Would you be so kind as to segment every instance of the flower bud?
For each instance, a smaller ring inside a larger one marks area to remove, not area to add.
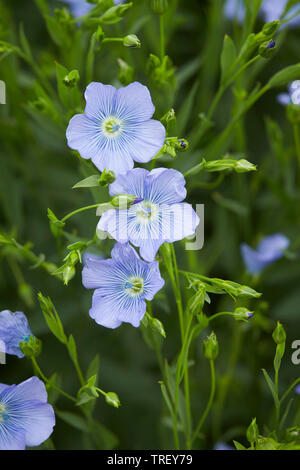
[[[104,170],[101,175],[101,176],[98,181],[99,185],[102,186],[106,186],[114,182],[116,178],[115,174],[113,171],[104,169]]]
[[[105,394],[105,398],[106,402],[107,403],[112,406],[116,408],[118,408],[120,406],[120,402],[119,398],[117,394],[113,392],[109,392]]]
[[[256,422],[256,418],[254,418],[251,423],[247,430],[246,437],[247,435],[247,439],[250,443],[251,444],[257,441],[257,440],[259,436],[259,430]]]
[[[278,345],[285,343],[286,339],[286,333],[281,323],[278,320],[275,330],[274,330],[272,335],[274,342]]]
[[[214,332],[212,332],[204,342],[203,348],[204,352],[204,356],[209,360],[214,360],[217,358],[219,351],[219,347],[217,338]]]
[[[134,77],[134,68],[128,64],[128,63],[123,60],[119,58],[117,61],[118,61],[119,68],[118,77],[122,85],[126,86],[132,82]]]
[[[135,34],[130,34],[123,38],[123,45],[126,47],[136,48],[140,48],[141,46],[140,40],[138,38]]]
[[[31,358],[36,358],[40,355],[42,347],[42,342],[37,338],[33,336],[30,336],[23,341],[19,343],[20,349],[21,351],[26,357]]]
[[[164,14],[168,10],[169,6],[168,0],[151,0],[151,7],[155,14]]]
[[[264,58],[269,58],[272,56],[276,49],[276,45],[275,41],[266,41],[259,46],[259,55]]]
[[[188,141],[186,139],[182,138],[178,139],[177,138],[176,146],[175,144],[176,149],[180,151],[184,151],[188,149],[189,145]]]
[[[172,108],[160,119],[162,123],[167,129],[167,131],[171,130],[174,126],[176,122],[176,117],[175,112],[173,108]]]
[[[75,269],[74,265],[65,264],[63,270],[63,276],[64,284],[67,285],[68,285],[69,281],[74,277],[76,273],[76,269]]]
[[[248,322],[249,319],[252,318],[253,314],[253,312],[250,312],[248,309],[240,307],[240,308],[235,309],[233,316],[236,321],[241,321]]]
[[[80,76],[78,70],[74,70],[64,77],[63,81],[64,85],[71,88],[75,87],[78,82],[80,78]]]
[[[280,21],[278,20],[277,20],[267,23],[263,26],[262,33],[266,36],[271,36],[275,34],[279,28],[280,26]]]
[[[136,200],[137,199],[136,196],[128,194],[119,194],[121,195],[114,196],[111,201],[110,201],[113,206],[118,209],[125,209],[129,206],[133,204]]]

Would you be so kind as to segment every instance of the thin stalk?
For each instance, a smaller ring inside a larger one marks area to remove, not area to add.
[[[294,136],[296,148],[297,155],[299,166],[300,168],[300,140],[299,131],[299,127],[297,123],[296,122],[293,126]]]
[[[215,376],[214,361],[210,359],[211,380],[211,389],[209,399],[207,405],[195,431],[191,440],[191,446],[192,446],[200,431],[212,406],[215,394]]]
[[[95,208],[100,206],[104,203],[97,203],[99,204],[95,204],[88,206],[83,207],[71,212],[72,213],[67,214],[62,220],[61,218],[61,222],[64,222],[70,218],[74,215],[83,211]]]
[[[43,381],[52,388],[65,397],[74,402],[76,402],[77,401],[75,397],[72,396],[65,392],[50,381],[49,380],[43,373],[40,368],[35,358],[33,356],[31,359],[34,367],[37,372],[40,376]]]
[[[165,36],[164,19],[164,15],[162,14],[160,15],[159,16],[160,34],[160,54],[161,60],[162,62],[165,56]]]

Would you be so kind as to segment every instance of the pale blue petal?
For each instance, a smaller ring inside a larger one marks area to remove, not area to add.
[[[181,201],[185,199],[187,192],[185,186],[186,183],[183,175],[178,170],[159,168],[154,170],[153,170],[147,175],[146,186],[144,195],[145,199],[158,204],[173,204]]]
[[[287,249],[290,243],[289,239],[285,236],[281,234],[276,234],[263,238],[256,250],[264,256],[266,260],[274,261],[282,257],[284,249]]]
[[[93,120],[84,114],[78,114],[73,116],[70,121],[66,131],[66,135],[69,147],[74,150],[77,150],[80,154],[82,158],[87,159],[93,158],[97,157],[99,160],[99,139],[101,138],[100,131],[100,124],[98,124]]]
[[[87,258],[82,273],[82,282],[85,288],[90,289],[94,289],[99,287],[102,285],[106,286],[107,285],[109,286],[112,279],[114,275],[113,272],[114,268],[113,264],[111,260],[97,260],[94,258]]]
[[[13,427],[8,428],[0,427],[0,450],[3,451],[25,450],[26,445],[25,440],[25,433],[23,429],[16,429]]]
[[[147,87],[138,82],[133,82],[127,86],[117,90],[116,105],[115,111],[117,116],[127,121],[132,121],[135,123],[146,121],[150,119],[154,113],[155,109],[154,105],[153,105],[149,91]]]
[[[126,125],[124,140],[128,134],[128,138],[126,141],[126,146],[131,156],[136,162],[145,163],[150,161],[161,149],[165,142],[166,131],[161,122],[156,120],[149,120],[141,122],[136,122]]]
[[[37,402],[32,400],[23,404],[22,408],[19,413],[18,424],[25,432],[25,436],[26,446],[32,447],[40,445],[49,438],[53,431],[55,424],[55,416],[53,408],[50,404]]]
[[[246,12],[243,0],[227,0],[225,4],[224,11],[225,16],[230,19],[232,19],[232,20],[236,18],[239,23],[241,23],[244,21]]]
[[[148,266],[147,273],[145,277],[144,292],[145,299],[149,301],[153,300],[153,298],[158,291],[164,286],[165,282],[163,278],[161,277],[159,269],[159,263],[156,261],[153,262],[148,264]]]
[[[138,255],[132,246],[131,247],[129,243],[122,244],[117,242],[111,252],[112,259],[122,264],[125,262],[132,262],[138,260],[140,261]]]
[[[123,175],[118,175],[117,179],[113,183],[109,185],[109,193],[111,197],[121,194],[130,194],[134,195],[138,197],[144,197],[144,184],[146,176],[150,173],[146,169],[140,168],[135,168]]]
[[[263,270],[265,266],[265,262],[262,258],[262,256],[246,244],[244,243],[242,244],[241,245],[241,252],[243,260],[248,272],[252,274],[258,274]]]
[[[85,113],[88,117],[96,121],[96,122],[109,116],[115,112],[115,102],[117,94],[117,89],[110,85],[105,85],[101,83],[97,82],[91,82],[87,87],[85,93],[85,98],[86,102]]]
[[[5,311],[0,312],[0,341],[4,342],[5,348],[5,352],[8,354],[15,355],[20,358],[24,357],[24,354],[20,351],[19,343],[23,341],[30,336],[33,336],[28,324],[26,316],[21,312],[17,312],[13,313],[8,310],[3,310]]]

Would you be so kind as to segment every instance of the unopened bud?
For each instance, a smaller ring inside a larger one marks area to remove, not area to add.
[[[102,186],[106,186],[114,182],[116,178],[115,174],[113,171],[104,169],[104,170],[101,175],[101,176],[98,181],[99,185]]]
[[[121,209],[126,208],[131,205],[137,200],[136,196],[128,194],[119,194],[121,195],[114,196],[110,202],[115,208]]]
[[[30,358],[36,358],[40,355],[42,347],[42,342],[37,338],[33,336],[29,336],[28,338],[23,338],[25,339],[21,342],[19,344],[21,352],[27,357]]]
[[[286,333],[284,329],[282,324],[278,321],[275,330],[274,330],[272,335],[274,342],[278,345],[285,343],[286,339]]]
[[[204,342],[204,347],[203,345],[204,352],[204,356],[209,360],[214,360],[217,358],[219,351],[219,347],[217,338],[214,332],[212,332]]]
[[[113,392],[109,392],[105,394],[105,398],[106,402],[107,403],[112,406],[116,408],[118,408],[120,406],[120,402],[119,398],[117,394]]]
[[[63,81],[64,85],[71,88],[75,86],[78,82],[80,78],[80,76],[78,70],[74,70],[64,77]]]
[[[123,38],[123,45],[126,47],[136,48],[140,48],[141,46],[140,40],[138,38],[135,34],[130,34]]]

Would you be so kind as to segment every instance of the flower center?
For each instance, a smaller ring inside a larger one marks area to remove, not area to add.
[[[110,116],[102,122],[102,125],[101,125],[103,133],[106,137],[113,138],[118,136],[121,132],[123,123],[122,122],[122,121],[112,116]]]
[[[4,421],[8,418],[8,415],[6,411],[7,411],[6,406],[5,408],[4,404],[0,403],[0,423]]]
[[[157,212],[157,206],[154,204],[148,201],[143,201],[142,203],[138,204],[136,213],[138,218],[140,222],[145,222],[149,221],[154,218]]]
[[[126,281],[125,286],[126,292],[131,296],[136,296],[142,293],[144,288],[144,279],[139,277],[136,277],[132,276]]]
[[[23,342],[29,342],[30,338],[30,335],[26,335],[26,337],[25,335],[22,341]]]

